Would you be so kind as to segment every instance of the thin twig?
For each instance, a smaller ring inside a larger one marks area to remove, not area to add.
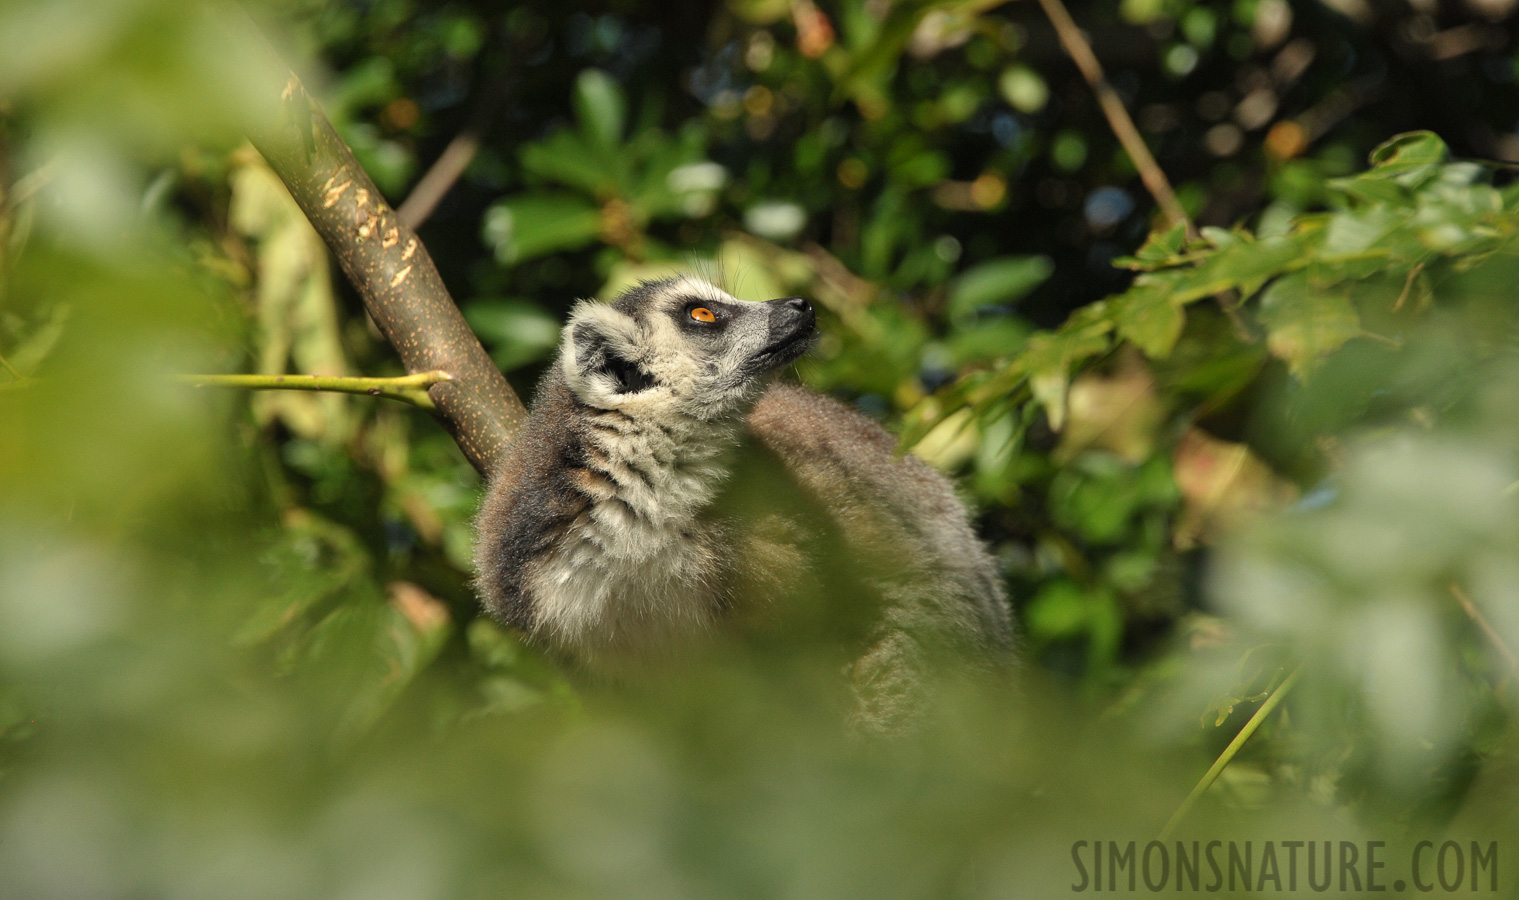
[[[1478,626],[1499,652],[1512,675],[1519,679],[1519,659],[1506,644],[1498,633],[1472,602],[1459,585],[1452,583],[1448,589],[1458,601],[1465,612]]]
[[[24,376],[13,367],[8,361],[3,354],[0,354],[0,366],[13,377],[14,381],[19,381],[24,380]]]
[[[1413,266],[1408,275],[1402,290],[1392,307],[1392,312],[1396,313],[1401,309],[1409,295],[1413,285],[1417,277],[1421,272],[1425,264],[1423,261]]]
[[[199,387],[226,387],[256,390],[280,390],[323,391],[386,397],[408,403],[423,410],[432,411],[437,408],[428,393],[428,388],[435,384],[454,380],[444,371],[428,371],[392,378],[312,376],[308,375],[192,374],[175,376],[177,380]]]
[[[1196,238],[1194,226],[1183,208],[1166,176],[1147,147],[1117,93],[1107,81],[1095,54],[1061,0],[1039,0],[1041,6],[1057,32],[1063,46],[1093,90],[1113,132],[1133,162],[1144,184],[1156,201],[1169,224],[1183,223],[1189,238]]]
[[[438,204],[462,175],[477,154],[486,131],[495,120],[507,97],[507,92],[503,77],[491,80],[481,96],[467,123],[449,143],[433,164],[417,183],[397,209],[397,215],[401,222],[414,229],[420,226],[433,212]]]
[[[1200,798],[1211,786],[1265,719],[1285,697],[1295,683],[1302,669],[1293,670],[1270,695],[1215,761],[1168,821],[1158,837],[1160,841],[1168,840],[1175,828]]]
[[[455,136],[397,209],[397,215],[403,223],[412,228],[420,226],[432,213],[438,204],[472,161],[480,146],[480,135],[471,128],[466,128]]]

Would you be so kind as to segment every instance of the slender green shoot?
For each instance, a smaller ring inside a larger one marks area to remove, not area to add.
[[[212,375],[197,374],[176,376],[177,380],[199,387],[227,387],[254,390],[286,390],[325,391],[385,397],[407,403],[421,409],[432,411],[436,408],[428,393],[428,388],[435,384],[455,380],[449,373],[438,370],[391,378],[314,376],[306,375],[258,375],[246,374]]]
[[[1280,683],[1224,750],[1170,818],[1159,835],[1159,840],[1167,841],[1176,827],[1200,798],[1211,786],[1260,725],[1281,702],[1298,679],[1301,669],[1297,667]]]

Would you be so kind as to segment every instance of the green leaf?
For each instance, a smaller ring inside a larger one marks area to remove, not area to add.
[[[1241,241],[1214,252],[1190,269],[1179,269],[1155,274],[1153,284],[1166,286],[1172,303],[1183,305],[1229,290],[1237,290],[1243,298],[1251,296],[1270,278],[1302,266],[1306,261],[1305,249],[1301,240],[1293,235],[1253,242]]]
[[[1401,205],[1408,205],[1410,201],[1410,194],[1396,181],[1373,173],[1351,177],[1331,179],[1326,182],[1327,186],[1363,201],[1376,204]]]
[[[1319,255],[1322,261],[1332,261],[1339,257],[1357,257],[1370,250],[1397,228],[1408,220],[1407,213],[1380,207],[1366,209],[1335,214],[1330,220]]]
[[[1070,581],[1058,580],[1048,584],[1029,603],[1026,614],[1026,623],[1032,637],[1045,641],[1077,636],[1085,632],[1089,619],[1089,601],[1080,587]]]
[[[594,68],[584,70],[577,79],[574,96],[575,109],[583,134],[601,150],[612,150],[620,143],[626,123],[626,102],[620,87],[608,73]]]
[[[1053,262],[1046,256],[1020,256],[995,259],[970,268],[955,279],[950,288],[948,303],[948,312],[951,318],[962,320],[982,307],[993,304],[1009,303],[1020,299],[1047,279],[1053,271]]]
[[[946,341],[948,349],[957,366],[962,367],[972,363],[983,362],[1004,358],[1018,351],[1026,344],[1031,327],[1023,320],[1015,317],[995,317],[955,330]]]
[[[1152,284],[1138,284],[1111,302],[1111,317],[1120,337],[1133,343],[1150,358],[1159,359],[1168,356],[1180,336],[1184,323],[1184,313],[1166,291]]]
[[[1305,273],[1294,273],[1275,282],[1261,299],[1259,319],[1267,329],[1267,346],[1273,354],[1287,362],[1294,375],[1305,380],[1322,358],[1362,332],[1359,317],[1347,298],[1338,293],[1313,290]]]
[[[1431,131],[1417,131],[1397,135],[1377,147],[1369,154],[1369,162],[1375,169],[1385,173],[1399,173],[1444,163],[1449,155],[1448,148],[1441,138]]]
[[[1140,270],[1150,270],[1179,264],[1184,261],[1182,257],[1187,239],[1185,223],[1178,223],[1164,230],[1152,232],[1141,247],[1136,251],[1133,257],[1122,257],[1114,261],[1118,266]]]
[[[1109,334],[1114,324],[1107,316],[1106,304],[1099,302],[1079,310],[1066,325],[1056,332],[1036,335],[1029,339],[1027,348],[1015,363],[1017,369],[1027,374],[1031,391],[1037,401],[1045,408],[1051,429],[1057,432],[1063,427],[1071,370],[1074,365],[1107,351],[1111,345]]]
[[[467,322],[491,351],[493,361],[505,372],[547,357],[557,344],[560,327],[559,319],[531,300],[478,300],[467,305],[463,310]]]
[[[493,248],[496,259],[504,265],[556,251],[580,247],[595,240],[600,235],[601,221],[599,208],[588,200],[569,194],[537,194],[521,196],[498,202],[488,209],[483,219],[483,238]]]
[[[565,129],[559,129],[539,142],[525,146],[521,153],[521,161],[525,170],[542,179],[581,190],[603,199],[623,192],[626,161],[616,154],[601,150],[580,135]]]
[[[1220,249],[1239,243],[1247,238],[1241,234],[1213,226],[1204,226],[1199,229],[1200,236],[1215,248]]]

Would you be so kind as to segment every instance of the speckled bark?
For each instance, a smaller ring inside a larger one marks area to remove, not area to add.
[[[526,409],[460,314],[428,253],[412,230],[402,223],[294,75],[289,78],[283,95],[281,122],[250,136],[337,258],[376,323],[399,354],[409,373],[437,370],[448,372],[454,379],[428,388],[438,418],[479,472],[489,474],[501,463],[511,439],[525,419]]]

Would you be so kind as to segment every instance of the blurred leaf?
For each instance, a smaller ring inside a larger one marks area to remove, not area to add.
[[[1006,358],[1023,350],[1032,328],[1023,320],[1007,317],[985,319],[957,328],[947,337],[946,344],[957,366],[963,366],[979,362],[988,362]]]
[[[1426,173],[1448,159],[1449,151],[1443,140],[1431,131],[1417,131],[1399,135],[1381,144],[1370,153],[1369,161],[1377,172],[1391,176],[1402,176],[1412,173]]]
[[[1132,257],[1121,257],[1115,260],[1115,264],[1137,269],[1148,270],[1180,264],[1184,260],[1182,255],[1186,244],[1187,237],[1185,223],[1178,223],[1164,230],[1152,232]]]
[[[44,363],[63,335],[72,309],[71,305],[64,301],[48,306],[43,312],[41,321],[22,335],[19,341],[5,352],[6,360],[23,375],[35,374]]]
[[[1138,464],[1151,456],[1164,410],[1156,394],[1155,382],[1147,368],[1130,350],[1127,356],[1120,354],[1120,361],[1111,375],[1086,373],[1077,378],[1069,390],[1067,422],[1054,458],[1064,463],[1089,448],[1104,449],[1131,463]]]
[[[587,137],[603,152],[611,152],[621,142],[626,123],[626,102],[620,87],[608,73],[598,69],[585,69],[576,81],[574,101],[577,116]]]
[[[498,202],[486,211],[483,223],[483,239],[492,247],[497,260],[505,265],[560,250],[577,248],[593,241],[600,235],[602,225],[600,208],[581,197],[569,194],[529,194]]]
[[[262,334],[261,351],[256,370],[264,374],[346,375],[350,372],[343,346],[326,247],[279,179],[261,159],[248,157],[230,173],[231,191],[228,214],[233,228],[252,244],[256,279],[254,305]],[[347,440],[354,425],[349,398],[342,395],[288,391],[259,392],[252,401],[261,422],[277,420],[299,435],[332,444]]]
[[[1324,356],[1361,334],[1360,320],[1355,310],[1342,294],[1315,290],[1304,273],[1295,273],[1280,279],[1267,289],[1260,302],[1259,317],[1268,330],[1267,343],[1272,353],[1287,362],[1296,377],[1306,378]]]
[[[998,89],[1002,96],[1011,106],[1025,113],[1034,113],[1044,108],[1049,96],[1049,89],[1043,79],[1033,70],[1024,66],[1013,66],[1004,70],[998,80]]]
[[[481,299],[467,304],[463,309],[467,322],[490,350],[494,361],[504,371],[510,371],[548,357],[557,345],[560,326],[559,319],[532,301]]]
[[[522,165],[526,171],[544,180],[583,191],[598,199],[607,199],[625,190],[624,175],[627,161],[616,154],[588,143],[579,135],[566,129],[559,129],[537,142],[526,145],[521,152]]]
[[[1141,280],[1127,292],[1111,301],[1111,316],[1120,337],[1133,343],[1151,358],[1162,358],[1168,355],[1182,332],[1184,317],[1182,310],[1174,303],[1166,290]]]
[[[351,531],[318,516],[301,511],[290,516],[277,541],[265,551],[265,564],[286,587],[283,593],[261,599],[238,630],[235,640],[240,643],[261,643],[300,633],[311,624],[306,618],[310,613],[326,613],[325,604],[344,593],[361,589],[371,576],[372,560]]]
[[[963,272],[949,287],[948,314],[955,319],[964,319],[986,305],[1013,303],[1043,283],[1053,273],[1053,264],[1046,256],[1024,256],[1020,257],[1007,257],[979,264]]]
[[[1058,432],[1063,425],[1066,411],[1066,395],[1073,366],[1108,350],[1112,344],[1108,333],[1112,330],[1111,320],[1107,318],[1105,304],[1095,304],[1086,308],[1057,332],[1036,335],[1030,338],[1026,348],[1014,363],[1018,369],[1027,374],[1033,396],[1045,408],[1052,431]]]
[[[1174,479],[1184,501],[1184,512],[1174,531],[1173,538],[1177,547],[1186,548],[1215,537],[1227,528],[1237,526],[1245,518],[1283,507],[1295,497],[1296,491],[1292,485],[1279,477],[1244,445],[1220,440],[1196,428],[1188,431],[1176,446],[1173,459]]]

